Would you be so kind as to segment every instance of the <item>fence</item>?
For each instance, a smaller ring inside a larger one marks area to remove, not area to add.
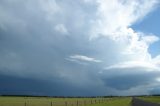
[[[40,102],[36,101],[37,102],[33,101],[18,102],[14,101],[16,102],[1,103],[0,102],[0,106],[85,106],[95,104],[99,104],[104,103],[109,99],[92,99],[86,100],[88,99],[80,100],[76,99],[78,100],[69,101],[65,100],[67,101],[63,100],[65,101],[51,101],[45,102],[47,101],[43,102],[44,101]]]

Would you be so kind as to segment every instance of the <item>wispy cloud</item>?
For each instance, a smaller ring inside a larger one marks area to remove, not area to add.
[[[68,31],[66,27],[62,24],[57,24],[54,28],[54,29],[62,34],[68,34]]]
[[[82,55],[76,55],[78,54],[69,56],[68,60],[73,61],[87,62],[92,62],[99,63],[103,61],[99,60],[98,60],[94,58],[89,57]]]

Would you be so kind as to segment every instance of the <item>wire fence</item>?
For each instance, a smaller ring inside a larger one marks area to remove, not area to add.
[[[66,101],[68,100],[64,101],[55,101],[41,102],[28,101],[22,102],[12,102],[8,101],[7,103],[0,103],[0,106],[85,106],[95,104],[99,104],[104,103],[109,99],[91,99],[87,100],[87,99],[85,100],[80,100]]]

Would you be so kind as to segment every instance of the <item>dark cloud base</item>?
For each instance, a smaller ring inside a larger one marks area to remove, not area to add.
[[[13,76],[4,75],[0,75],[0,94],[3,95],[25,95],[42,96],[96,96],[100,94],[95,91],[97,90],[93,91],[94,89],[95,88],[91,89],[85,89],[73,86],[69,84],[62,82],[58,81],[52,82],[44,80],[38,80],[29,78],[25,78]]]

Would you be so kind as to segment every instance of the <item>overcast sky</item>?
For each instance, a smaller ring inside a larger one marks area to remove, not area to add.
[[[5,94],[53,95],[56,96],[60,95],[69,96],[118,95],[156,94],[160,94],[160,29],[159,31],[160,23],[160,0],[0,0],[0,93]]]

